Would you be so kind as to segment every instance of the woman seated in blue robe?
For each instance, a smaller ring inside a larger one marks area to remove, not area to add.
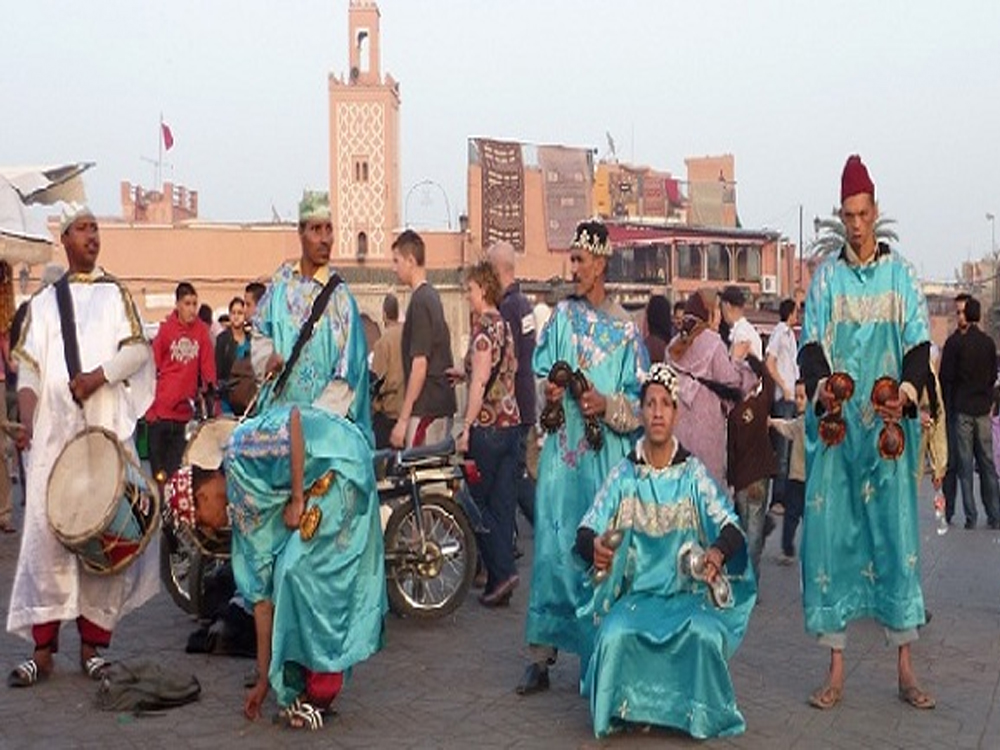
[[[596,626],[594,645],[581,689],[590,699],[595,736],[600,737],[623,728],[627,723],[677,728],[697,738],[737,735],[745,730],[745,721],[737,706],[728,666],[743,637],[756,596],[756,585],[746,557],[745,540],[731,502],[700,461],[688,453],[673,436],[677,394],[676,373],[668,364],[653,364],[640,394],[645,433],[633,452],[612,470],[578,529],[577,551],[594,569],[594,600],[579,612]]]
[[[381,648],[385,610],[384,557],[378,502],[369,444],[362,431],[349,420],[311,406],[276,406],[238,425],[230,435],[223,428],[196,453],[189,448],[188,457],[193,465],[182,468],[168,483],[167,494],[174,524],[220,529],[232,525],[232,567],[238,591],[253,608],[257,640],[258,680],[245,699],[244,712],[248,719],[257,719],[270,687],[275,688],[282,721],[292,727],[321,728],[324,714],[342,687],[344,672]]]

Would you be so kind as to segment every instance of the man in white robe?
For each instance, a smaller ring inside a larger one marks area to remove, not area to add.
[[[96,575],[87,571],[75,554],[62,545],[49,527],[47,515],[49,477],[63,448],[85,427],[102,427],[114,433],[125,449],[134,454],[132,439],[136,422],[152,402],[155,373],[150,349],[133,302],[126,288],[96,265],[101,243],[96,219],[87,207],[70,204],[62,215],[61,240],[68,256],[69,278],[81,372],[70,379],[54,284],[32,297],[24,327],[13,354],[19,365],[18,402],[24,427],[16,442],[26,453],[26,507],[23,536],[8,612],[7,630],[34,642],[34,656],[16,667],[7,678],[11,687],[29,687],[52,672],[61,621],[76,620],[81,639],[80,665],[88,676],[98,680],[107,664],[96,651],[109,645],[114,627],[123,615],[148,600],[158,591],[158,545],[155,537],[135,562],[116,574]],[[116,471],[114,466],[79,466],[79,473]]]

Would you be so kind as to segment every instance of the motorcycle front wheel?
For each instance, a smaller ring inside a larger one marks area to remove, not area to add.
[[[202,585],[205,567],[201,552],[188,534],[176,534],[164,529],[160,547],[160,564],[161,580],[176,605],[189,614],[200,617]]]
[[[473,530],[464,511],[452,500],[444,496],[431,495],[422,498],[421,519],[424,531],[424,543],[420,539],[415,512],[411,502],[395,506],[384,531],[387,593],[391,609],[399,615],[421,619],[438,619],[455,611],[465,599],[474,579],[478,554]]]

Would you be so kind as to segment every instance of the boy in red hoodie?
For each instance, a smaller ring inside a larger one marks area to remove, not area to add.
[[[208,326],[198,318],[198,298],[194,287],[189,282],[180,282],[175,291],[175,309],[161,324],[152,345],[156,368],[156,390],[154,400],[145,417],[149,427],[150,462],[153,476],[157,477],[162,470],[168,478],[180,466],[185,446],[185,426],[194,416],[192,402],[201,394],[216,387],[216,372],[213,347]]]

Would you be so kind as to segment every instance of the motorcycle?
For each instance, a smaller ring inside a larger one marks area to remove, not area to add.
[[[437,444],[402,451],[378,450],[374,455],[385,551],[386,588],[390,607],[396,614],[417,619],[438,619],[455,611],[465,599],[475,576],[478,555],[475,532],[482,529],[480,516],[466,484],[479,481],[474,462],[462,459],[456,452],[453,438]],[[171,597],[182,610],[201,619],[210,619],[229,601],[235,589],[229,560],[229,535],[212,536],[199,529],[170,530],[165,523],[161,548],[161,578]]]

